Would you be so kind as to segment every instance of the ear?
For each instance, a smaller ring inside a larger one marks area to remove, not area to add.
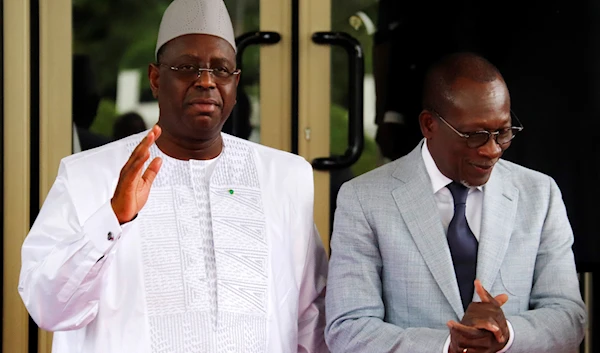
[[[427,110],[423,110],[419,116],[419,122],[421,131],[424,137],[428,139],[432,137],[437,128],[437,125],[435,121],[435,118],[431,112]]]
[[[153,96],[156,100],[158,97],[158,92],[160,81],[160,73],[159,66],[153,63],[150,63],[148,69],[148,77],[150,82],[150,86],[152,91]]]

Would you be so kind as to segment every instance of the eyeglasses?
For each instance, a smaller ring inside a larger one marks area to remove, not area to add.
[[[225,68],[214,68],[216,69],[199,67],[199,66],[191,64],[184,64],[173,66],[161,63],[156,63],[156,65],[166,67],[173,71],[177,77],[183,80],[188,81],[193,81],[197,80],[201,76],[204,71],[208,72],[213,78],[216,83],[228,83],[231,77],[235,75],[239,75],[241,71],[239,68],[233,71],[230,71]]]
[[[521,126],[514,126],[496,131],[490,132],[485,130],[468,133],[463,133],[458,131],[451,125],[438,113],[432,109],[428,109],[429,111],[434,113],[440,120],[459,136],[466,139],[467,146],[470,148],[478,148],[486,144],[492,135],[497,144],[501,145],[505,145],[512,141],[517,133],[523,130],[523,126],[515,114],[510,110],[511,118]]]

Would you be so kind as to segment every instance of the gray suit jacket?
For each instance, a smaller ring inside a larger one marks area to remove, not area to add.
[[[446,322],[451,319],[459,321],[464,314],[449,249],[432,190],[431,182],[422,159],[421,143],[409,155],[345,183],[339,192],[335,217],[326,301],[327,326],[325,331],[327,344],[332,352],[382,352],[440,353],[449,334]],[[510,353],[559,352],[574,352],[583,338],[586,319],[585,307],[581,299],[572,250],[573,235],[559,189],[552,178],[501,159],[496,165],[484,190],[481,230],[478,254],[477,277],[492,295],[507,293],[510,299],[502,308],[516,333]]]

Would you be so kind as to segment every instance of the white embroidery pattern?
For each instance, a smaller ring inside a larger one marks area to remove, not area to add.
[[[202,161],[178,161],[164,155],[157,147],[153,146],[150,160],[156,156],[163,157],[163,164],[154,184],[148,201],[139,216],[147,311],[153,353],[242,352],[264,352],[266,348],[266,328],[268,249],[261,193],[251,147],[247,143],[225,136],[225,146],[210,180],[210,188],[206,181],[206,163]]]

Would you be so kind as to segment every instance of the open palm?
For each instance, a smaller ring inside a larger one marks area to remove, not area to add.
[[[138,145],[134,150],[126,163],[121,170],[119,180],[113,197],[111,200],[111,205],[120,224],[126,223],[132,220],[144,206],[148,198],[152,184],[162,164],[162,160],[158,157],[151,161],[147,169],[143,173],[143,166],[150,156],[150,147],[161,134],[161,129],[157,124]]]

